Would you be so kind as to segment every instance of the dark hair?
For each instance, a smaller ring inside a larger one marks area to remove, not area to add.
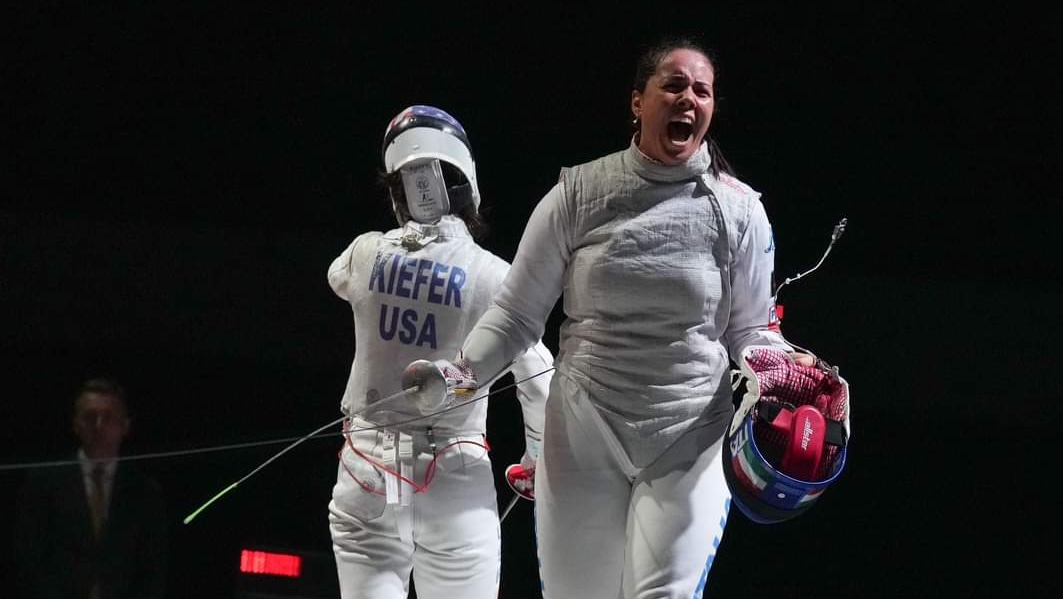
[[[719,72],[715,53],[705,47],[690,37],[680,36],[669,36],[660,40],[643,51],[636,62],[633,84],[633,90],[643,93],[649,80],[656,72],[660,65],[671,52],[683,49],[695,51],[706,57],[712,67],[716,79],[718,80]],[[714,176],[718,177],[723,172],[733,176],[735,171],[723,155],[722,151],[711,135],[706,134],[706,140],[711,160],[710,168]]]
[[[412,219],[407,205],[404,188],[400,172],[388,173],[381,171],[378,177],[378,185],[385,189],[390,203],[389,208],[393,209],[401,225]],[[474,206],[469,204],[454,214],[463,220],[471,235],[475,239],[480,239],[487,233],[488,227],[486,222]],[[463,177],[458,169],[445,161],[440,161],[443,169],[445,178],[459,178],[464,181]]]
[[[125,387],[115,380],[110,378],[101,377],[89,379],[81,384],[74,398],[74,408],[77,409],[77,404],[81,397],[87,393],[95,393],[113,396],[120,402],[125,410],[128,411],[127,397]]]

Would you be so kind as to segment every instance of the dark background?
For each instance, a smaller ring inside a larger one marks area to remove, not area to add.
[[[3,76],[6,153],[0,211],[0,334],[6,425],[0,439],[0,463],[10,465],[62,458],[75,447],[69,423],[70,396],[83,379],[105,373],[129,387],[135,424],[126,452],[139,456],[301,436],[336,418],[353,351],[350,308],[327,287],[325,268],[356,234],[394,223],[374,182],[384,126],[402,107],[419,102],[444,107],[463,122],[474,144],[485,211],[494,228],[484,245],[511,259],[528,215],[560,169],[627,146],[631,70],[641,45],[664,33],[695,33],[718,52],[718,111],[711,130],[744,180],[760,191],[775,229],[779,280],[815,265],[840,217],[849,227],[820,270],[782,290],[786,336],[838,365],[853,387],[853,434],[847,471],[807,515],[769,528],[732,516],[705,597],[1043,597],[1058,593],[1059,503],[1052,493],[1060,451],[1059,316],[1063,282],[1057,256],[1062,179],[1059,168],[1060,20],[1055,14],[1014,5],[855,3],[809,10],[762,4],[737,10],[699,2],[540,8],[502,2],[487,10],[425,9],[378,3],[31,3],[5,9]],[[262,545],[329,554],[326,505],[334,478],[338,436],[302,443],[185,525],[182,518],[277,452],[284,444],[144,459],[166,489],[172,533],[170,597],[234,597],[239,548]],[[503,525],[503,598],[539,597],[530,505],[521,504]],[[497,471],[520,457],[521,429],[515,399],[505,392],[494,398],[488,427]],[[0,489],[17,487],[25,470],[0,468]],[[555,313],[544,341],[557,348]],[[510,497],[499,477],[501,504]]]

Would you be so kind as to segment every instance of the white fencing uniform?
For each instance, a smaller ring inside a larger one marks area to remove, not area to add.
[[[329,511],[342,597],[406,598],[411,570],[419,597],[430,599],[471,598],[496,599],[499,585],[500,535],[493,475],[485,440],[487,401],[482,401],[426,419],[406,397],[364,411],[376,401],[399,392],[402,370],[414,360],[454,359],[463,339],[486,309],[510,265],[476,244],[459,218],[448,214],[433,226],[410,221],[401,229],[361,234],[332,262],[327,277],[336,294],[351,303],[355,322],[356,351],[341,409],[351,417],[345,439]],[[539,443],[543,422],[543,408],[551,376],[549,372],[518,385],[517,393],[522,405],[528,450]],[[553,357],[541,341],[517,358],[510,368],[519,381],[551,369]],[[380,430],[363,430],[372,425],[384,425]],[[493,381],[482,381],[485,392]],[[510,371],[509,362],[499,372]]]
[[[770,225],[757,192],[730,176],[713,177],[706,146],[682,165],[666,166],[648,158],[633,144],[627,149],[563,171],[560,181],[540,202],[527,225],[510,273],[491,307],[467,339],[462,351],[475,373],[490,373],[536,342],[558,297],[564,294],[560,349],[547,407],[544,444],[536,472],[536,525],[545,598],[692,597],[701,592],[726,521],[730,498],[721,470],[721,445],[732,414],[729,358],[737,358],[746,345],[764,345],[792,351],[782,336],[768,330],[774,250]]]

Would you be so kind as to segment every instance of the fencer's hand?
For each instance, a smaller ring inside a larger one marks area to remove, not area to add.
[[[815,366],[816,362],[816,358],[809,354],[798,352],[791,352],[790,356],[797,365],[806,366]]]
[[[519,463],[525,470],[529,471],[534,472],[536,465],[536,459],[528,450],[523,454]]]
[[[534,501],[535,497],[534,483],[535,469],[535,461],[532,457],[525,453],[520,462],[507,467],[505,471],[505,476],[507,483],[515,493],[526,499]]]
[[[431,413],[450,404],[458,403],[468,400],[479,386],[475,376],[468,364],[463,362],[455,363],[445,360],[418,360],[413,362],[404,369],[402,376],[402,389],[411,390],[410,397],[424,414]]]
[[[440,371],[445,381],[448,394],[452,394],[460,396],[465,396],[470,395],[479,389],[479,384],[467,361],[463,360],[456,363],[446,360],[437,360],[433,362]]]

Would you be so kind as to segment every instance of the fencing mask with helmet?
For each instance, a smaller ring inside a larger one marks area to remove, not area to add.
[[[421,223],[434,223],[447,214],[459,212],[469,205],[477,210],[480,202],[474,163],[468,138],[462,125],[452,116],[439,108],[423,105],[414,105],[405,109],[393,118],[386,129],[383,145],[384,166],[387,173],[400,173],[407,206],[411,217]]]
[[[841,473],[845,465],[850,428],[849,409],[849,386],[836,369],[819,360],[814,366],[799,365],[785,352],[769,347],[750,347],[742,355],[739,381],[745,381],[746,389],[728,432],[728,439],[724,446],[724,474],[734,502],[744,515],[757,523],[770,524],[791,519],[807,511]]]

